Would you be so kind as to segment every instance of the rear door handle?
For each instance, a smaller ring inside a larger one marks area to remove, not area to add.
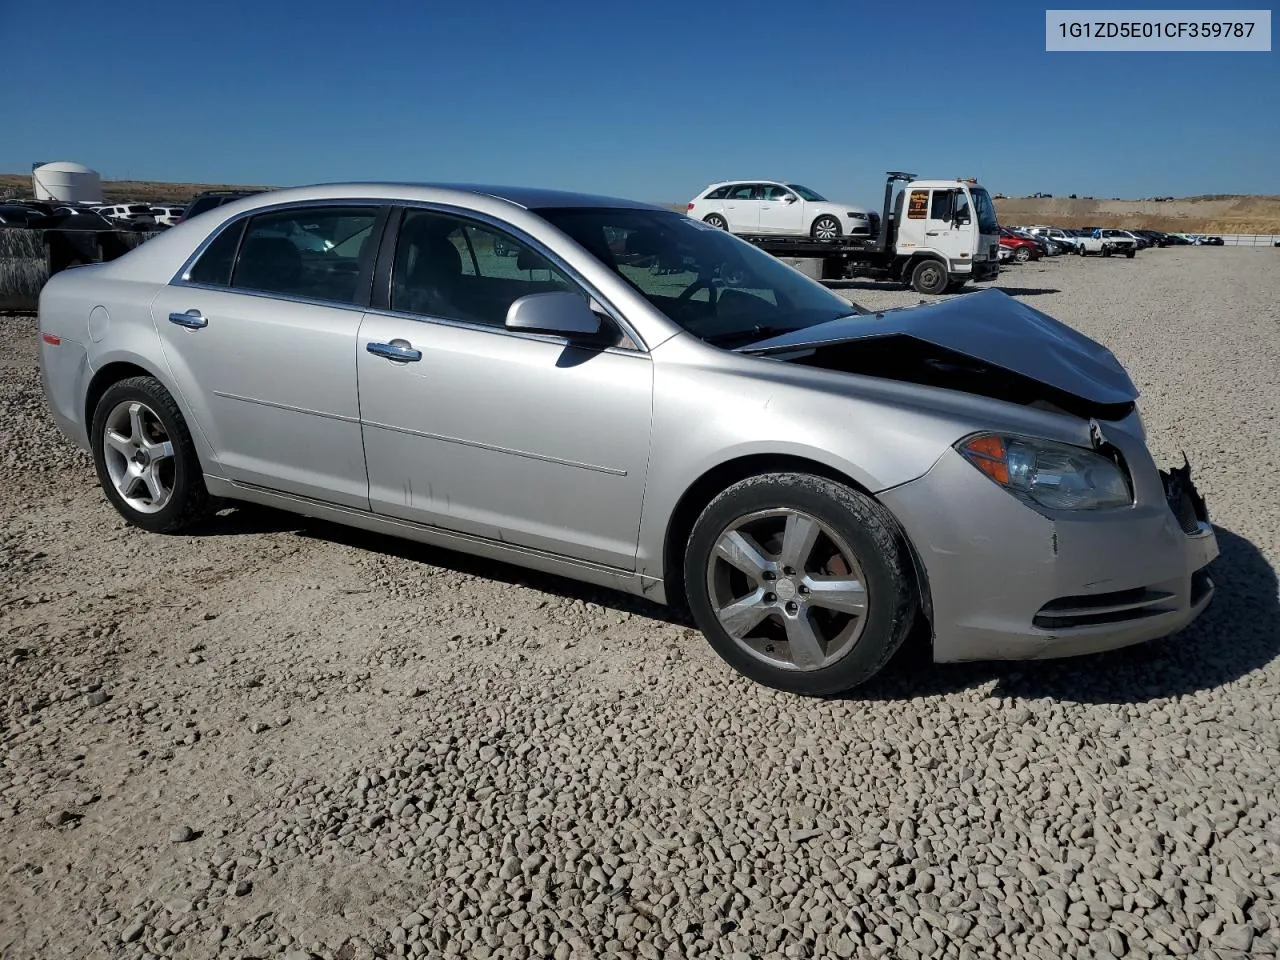
[[[926,231],[926,236],[935,236],[939,235],[940,231]]]
[[[169,321],[178,325],[193,329],[205,328],[209,321],[197,310],[194,309],[186,312],[171,312],[169,315]]]
[[[397,339],[388,343],[374,342],[368,342],[365,347],[369,353],[399,362],[412,362],[419,361],[422,356],[421,351],[414,348],[408,341]]]

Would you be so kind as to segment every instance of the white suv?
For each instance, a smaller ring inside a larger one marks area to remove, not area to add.
[[[184,206],[154,206],[150,208],[152,216],[158,225],[170,226],[176,224],[181,217],[185,208]]]
[[[712,226],[742,235],[773,235],[806,236],[821,240],[835,240],[842,236],[867,237],[872,234],[873,213],[864,207],[831,201],[802,185],[769,180],[737,180],[712,183],[687,204],[687,214]]]

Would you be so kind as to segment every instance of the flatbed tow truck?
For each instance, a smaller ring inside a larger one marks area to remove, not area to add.
[[[970,281],[981,282],[995,279],[999,273],[999,235],[994,204],[988,192],[973,179],[920,180],[912,173],[890,171],[887,175],[882,218],[871,237],[840,237],[829,241],[800,236],[740,235],[743,239],[826,284],[862,277],[905,284],[926,295],[956,292]],[[894,200],[895,184],[906,183]]]

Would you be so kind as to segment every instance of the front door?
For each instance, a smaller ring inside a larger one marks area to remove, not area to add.
[[[290,208],[263,213],[227,226],[182,279],[164,288],[152,303],[153,317],[172,375],[196,428],[203,432],[226,479],[365,509],[369,504],[356,383],[356,343],[372,266],[372,242],[380,212],[376,206]]]
[[[765,185],[763,189],[763,198],[759,205],[760,213],[760,233],[775,234],[793,236],[807,233],[805,226],[804,202],[797,194],[781,185]]]
[[[961,190],[953,188],[935,188],[931,192],[927,219],[925,225],[925,247],[936,252],[949,261],[963,259],[961,253],[972,255],[975,226],[973,213],[966,194]]]
[[[389,310],[368,312],[360,328],[358,369],[360,405],[372,508],[375,512],[624,569],[633,569],[648,458],[652,395],[652,363],[639,349],[574,346],[562,337],[512,332],[503,327],[509,305],[522,295],[550,290],[580,290],[565,275],[514,237],[464,218],[423,210],[407,210],[395,248]]]

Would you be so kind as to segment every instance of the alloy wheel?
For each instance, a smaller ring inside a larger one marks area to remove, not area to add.
[[[119,402],[108,414],[102,436],[103,451],[106,468],[115,490],[128,506],[139,513],[154,514],[163,509],[173,496],[176,466],[174,445],[158,415],[146,404],[136,400]]]
[[[809,514],[789,507],[753,512],[734,521],[719,535],[706,572],[710,604],[726,634],[747,653],[776,667],[812,672],[831,665],[855,647],[866,626],[869,600],[862,569],[852,550],[831,528]]]

